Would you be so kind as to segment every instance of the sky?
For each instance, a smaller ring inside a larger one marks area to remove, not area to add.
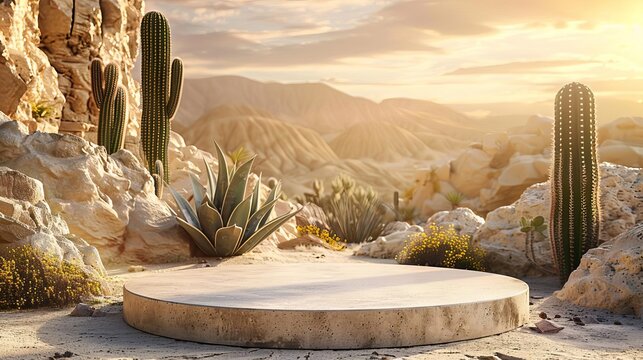
[[[528,1],[506,0],[319,0],[315,1],[283,0],[146,0],[146,10],[162,11],[168,18],[172,29],[173,55],[184,59],[186,77],[205,77],[217,75],[239,75],[262,81],[293,82],[323,82],[345,92],[377,101],[393,97],[417,98],[448,104],[462,104],[472,114],[484,115],[512,104],[531,104],[536,110],[540,104],[549,108],[558,89],[567,82],[578,81],[588,84],[599,98],[608,99],[613,107],[629,106],[638,111],[643,109],[643,0],[548,0]],[[510,106],[507,112],[519,112]]]

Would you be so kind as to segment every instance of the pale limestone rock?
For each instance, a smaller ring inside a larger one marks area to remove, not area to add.
[[[39,13],[38,8],[39,0],[12,0],[0,2],[0,85],[0,111],[12,115],[16,119],[26,124],[30,131],[38,131],[57,132],[59,123],[59,114],[65,100],[58,87],[57,74],[47,57],[38,47],[40,42],[38,24]],[[51,109],[52,114],[35,120],[32,116],[31,104],[46,103]]]
[[[140,92],[139,87],[131,76],[138,47],[138,31],[142,14],[143,0],[96,0],[76,1],[74,9],[70,0],[40,0],[39,7],[38,27],[41,34],[41,47],[58,73],[58,84],[66,99],[62,114],[63,130],[78,133],[73,126],[65,124],[75,122],[96,124],[98,111],[91,96],[90,63],[93,58],[101,58],[104,63],[113,62],[120,66],[123,84],[127,89],[129,105],[129,119],[126,143],[128,149],[136,150],[136,135],[139,127],[140,111]],[[72,30],[72,15],[75,20]],[[90,138],[95,138],[93,133]]]
[[[537,235],[534,240],[534,250],[537,265],[530,263],[525,254],[525,234],[520,231],[520,217],[543,216],[549,224],[549,213],[550,191],[548,183],[539,183],[528,188],[517,201],[510,205],[501,207],[487,214],[486,221],[474,235],[474,240],[488,253],[488,270],[513,276],[536,276],[549,275],[548,271],[542,269],[554,270],[548,231],[543,236]],[[643,192],[643,177],[641,170],[608,163],[600,163],[601,207],[602,218],[600,240],[606,241],[615,237],[643,220],[643,202],[640,197]]]
[[[449,180],[456,189],[468,197],[473,197],[478,196],[480,189],[488,187],[491,180],[497,176],[497,171],[488,167],[493,157],[481,149],[469,147],[462,152],[451,164],[451,175]]]
[[[559,298],[581,306],[604,309],[623,314],[634,314],[640,317],[643,313],[643,264],[643,223],[640,224],[598,247],[589,251],[582,257],[580,265],[570,276],[563,288],[555,294]]]
[[[374,241],[362,244],[355,252],[354,255],[359,256],[366,256],[374,258],[380,258],[391,259],[395,257],[403,248],[410,235],[424,231],[420,226],[411,226],[408,230],[395,232],[385,236],[380,236]]]
[[[45,199],[42,182],[10,168],[0,166],[0,226],[0,251],[4,248],[23,245],[30,245],[35,249],[64,261],[78,265],[89,274],[96,277],[104,276],[106,273],[101,260],[95,248],[90,246],[83,240],[71,234],[67,225],[61,217],[53,215]]]
[[[153,180],[134,155],[124,149],[108,157],[103,147],[96,146],[76,136],[40,133],[25,135],[11,122],[2,122],[0,126],[0,150],[0,165],[16,169],[45,183],[44,196],[54,212],[58,213],[66,222],[71,232],[98,248],[105,262],[168,262],[189,258],[189,238],[177,224],[168,206],[154,195]]]
[[[443,211],[433,214],[427,221],[427,226],[430,224],[435,224],[439,226],[447,227],[453,225],[455,230],[460,234],[472,236],[485,222],[483,218],[477,215],[470,209],[462,207],[460,207],[450,211]]]

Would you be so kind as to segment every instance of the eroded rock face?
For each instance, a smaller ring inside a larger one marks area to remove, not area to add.
[[[594,249],[590,250],[583,256],[579,267],[573,272],[561,291],[556,292],[558,298],[582,306],[605,309],[622,314],[634,314],[641,318],[643,311],[643,222],[639,225]]]
[[[533,245],[536,264],[530,263],[525,254],[525,234],[520,231],[520,218],[542,216],[549,222],[550,194],[549,182],[532,185],[527,189],[517,201],[510,205],[501,207],[489,213],[485,222],[474,235],[474,239],[487,253],[489,271],[520,277],[550,275],[554,269],[548,230],[542,236],[536,234]],[[601,228],[600,241],[607,241],[617,236],[643,220],[643,202],[640,197],[643,192],[643,176],[639,168],[631,168],[608,163],[600,163],[601,207]]]
[[[61,131],[79,133],[87,129],[81,124],[96,124],[98,112],[91,95],[90,65],[92,59],[99,58],[105,63],[114,62],[120,66],[122,82],[128,91],[129,113],[128,137],[126,142],[131,150],[135,150],[136,137],[140,116],[139,88],[130,75],[137,55],[138,39],[138,30],[142,14],[143,0],[94,0],[76,1],[74,8],[69,0],[40,0],[39,5],[38,27],[41,34],[40,39],[42,49],[58,73],[58,85],[66,99],[62,112],[63,125]]]
[[[62,109],[64,98],[58,87],[57,73],[44,53],[38,48],[39,42],[38,17],[38,0],[12,0],[0,2],[0,111],[11,115],[17,120],[26,124],[31,131],[35,130],[53,132],[58,130],[59,120],[56,116]],[[51,114],[41,117],[33,118],[31,104],[43,104],[49,108]]]
[[[59,215],[54,215],[45,199],[44,188],[42,182],[15,170],[0,166],[0,249],[22,245],[30,245],[36,249],[65,261],[76,264],[82,268],[89,274],[98,278],[107,274],[97,250],[81,238],[71,234],[65,221]]]
[[[445,164],[440,164],[416,174],[416,184],[411,202],[423,216],[429,216],[436,212],[454,208],[445,198],[448,193],[454,191],[462,193],[465,199],[458,205],[473,209],[476,213],[483,214],[516,201],[529,186],[547,180],[550,172],[552,127],[553,119],[541,116],[532,116],[525,125],[500,133],[485,134],[480,144],[474,144],[465,149],[456,158]],[[643,167],[643,117],[620,118],[598,129],[598,151],[600,160],[634,167]]]
[[[16,122],[0,120],[0,165],[15,169],[45,184],[44,197],[54,213],[58,213],[65,220],[70,232],[84,239],[97,248],[106,262],[168,262],[189,258],[189,238],[178,226],[168,206],[155,196],[151,177],[133,154],[126,150],[122,150],[112,156],[108,156],[103,148],[90,143],[76,136],[42,133],[27,134],[27,130]]]

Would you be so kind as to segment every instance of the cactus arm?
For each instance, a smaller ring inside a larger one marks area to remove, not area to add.
[[[94,59],[91,63],[91,75],[92,93],[96,104],[100,109],[102,102],[104,96],[103,81],[103,62],[99,59]]]
[[[169,119],[173,118],[175,114],[179,104],[181,96],[183,81],[183,66],[182,61],[179,57],[173,60],[171,68],[170,91],[167,106],[166,112]]]
[[[119,85],[114,102],[114,114],[113,127],[111,133],[111,149],[107,152],[113,153],[119,150],[123,147],[126,127],[127,123],[127,99],[125,89],[122,85]]]
[[[119,79],[120,81],[120,68],[115,64],[111,63],[105,66],[104,73],[105,85],[99,117],[98,134],[98,144],[108,148],[110,143],[110,131],[113,127],[114,115],[114,105]]]

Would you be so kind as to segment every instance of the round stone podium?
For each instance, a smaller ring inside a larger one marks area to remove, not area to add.
[[[149,333],[177,339],[206,343],[248,347],[302,349],[344,349],[401,347],[442,343],[477,338],[509,331],[528,322],[529,308],[528,286],[520,280],[490,273],[431,267],[360,263],[298,263],[285,264],[233,265],[151,274],[124,284],[124,319],[130,326]]]

